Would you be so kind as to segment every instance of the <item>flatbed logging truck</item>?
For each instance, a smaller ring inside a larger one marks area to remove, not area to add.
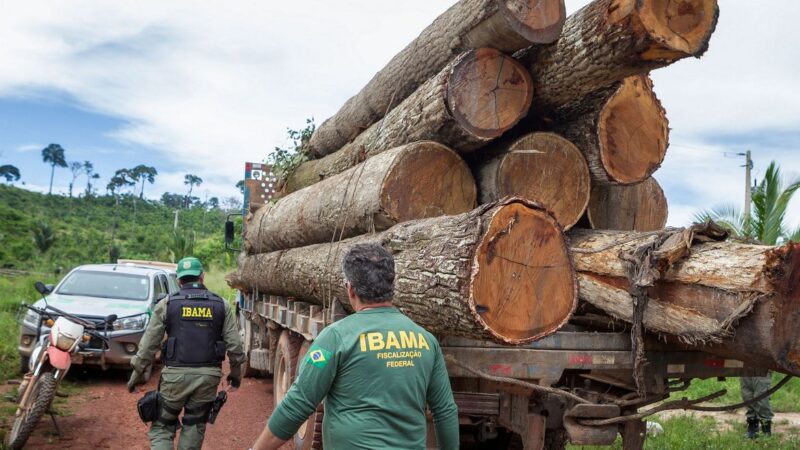
[[[663,401],[673,393],[686,389],[693,379],[751,376],[763,376],[767,371],[741,362],[667,344],[652,335],[644,335],[646,361],[641,389],[636,389],[630,329],[623,324],[579,310],[569,323],[556,333],[527,345],[505,346],[489,342],[441,336],[440,341],[446,357],[453,391],[459,410],[463,448],[520,448],[531,450],[564,448],[566,442],[581,445],[608,445],[621,435],[625,449],[642,449],[646,434],[646,423],[640,419],[601,426],[584,424],[588,419],[606,419],[634,414],[644,407]],[[274,401],[278,405],[296,376],[297,362],[302,360],[311,343],[326,326],[348,314],[336,300],[326,307],[262,293],[239,292],[237,308],[247,356],[245,376],[267,375],[273,377]],[[247,162],[245,176],[244,213],[264,204],[274,195],[275,178],[267,165]],[[295,436],[295,449],[322,449],[321,431],[324,402]],[[561,395],[534,390],[527,386],[510,384],[506,379],[515,379],[540,386],[559,388],[592,402],[588,406]],[[233,242],[233,222],[226,223],[226,242]],[[429,425],[429,449],[437,448]],[[453,359],[468,365],[469,369],[454,363]]]

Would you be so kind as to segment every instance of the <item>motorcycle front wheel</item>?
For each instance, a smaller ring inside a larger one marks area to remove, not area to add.
[[[39,421],[48,410],[56,392],[56,381],[52,372],[44,372],[30,388],[31,392],[26,401],[25,405],[20,404],[12,427],[7,436],[6,441],[7,447],[12,450],[18,450],[22,449]],[[21,397],[25,394],[21,392],[19,395]]]

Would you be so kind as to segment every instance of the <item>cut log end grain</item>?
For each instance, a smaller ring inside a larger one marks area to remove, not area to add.
[[[416,219],[446,215],[460,214],[473,208],[477,197],[475,182],[466,164],[458,155],[448,148],[437,143],[427,141],[406,146],[407,150],[399,154],[386,173],[379,198],[382,212],[392,220],[392,224]]]
[[[497,200],[506,196],[517,196],[534,201],[550,211],[565,230],[570,229],[583,215],[589,201],[590,191],[590,179],[589,170],[585,159],[578,148],[569,141],[553,133],[537,132],[528,134],[512,142],[502,153],[483,164],[479,171],[481,203],[485,203]]]
[[[457,122],[463,129],[477,137],[487,139],[496,138],[512,127],[527,114],[531,104],[533,94],[531,77],[527,70],[514,59],[490,48],[481,48],[466,53],[454,66],[447,82],[447,103],[448,109]]]
[[[642,55],[644,59],[677,59],[687,55],[700,56],[707,48],[710,36],[715,29],[718,17],[718,6],[716,0],[638,0],[639,6],[639,18],[642,24],[656,43]]]
[[[621,184],[631,184],[640,182],[648,178],[661,164],[666,154],[669,130],[665,111],[653,92],[652,83],[648,76],[633,76],[625,79],[617,90],[608,100],[600,114],[597,128],[601,161],[609,179]]]
[[[556,40],[561,33],[566,17],[566,8],[563,0],[496,0],[501,13],[511,28],[531,43],[550,43]]]
[[[472,308],[475,316],[491,333],[507,343],[520,343],[529,342],[557,330],[569,319],[577,304],[577,285],[566,243],[561,228],[552,216],[543,210],[534,209],[521,202],[511,202],[496,211],[488,225],[484,235],[476,250],[471,288]]]
[[[567,18],[561,35],[555,43],[543,46],[532,46],[515,54],[531,71],[535,84],[537,109],[541,111],[556,109],[570,102],[576,101],[595,91],[608,87],[626,77],[646,73],[690,56],[699,57],[707,50],[711,35],[715,29],[718,13],[717,0],[594,0]]]
[[[598,185],[593,187],[587,211],[587,215],[592,228],[629,231],[652,231],[660,229],[665,226],[668,214],[668,206],[663,191],[655,179],[650,178],[644,182],[634,185],[626,186]]]

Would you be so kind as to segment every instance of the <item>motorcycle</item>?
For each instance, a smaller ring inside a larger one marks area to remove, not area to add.
[[[19,401],[13,424],[4,442],[8,448],[14,450],[22,449],[38,422],[49,410],[57,391],[58,386],[69,370],[72,362],[72,355],[76,353],[94,337],[104,342],[104,352],[108,345],[107,331],[118,317],[114,315],[107,316],[102,323],[98,324],[82,319],[48,305],[46,297],[51,291],[42,282],[36,281],[35,288],[42,296],[45,305],[42,309],[22,303],[21,310],[28,309],[35,312],[39,315],[36,338],[37,344],[31,355],[29,363],[29,371],[24,377],[20,385],[18,396]],[[46,324],[50,329],[48,334],[42,336],[42,329]],[[98,325],[102,325],[105,333],[98,332]]]

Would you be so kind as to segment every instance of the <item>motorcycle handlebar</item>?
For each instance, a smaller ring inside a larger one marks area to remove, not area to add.
[[[49,310],[56,314],[67,318],[84,326],[85,329],[90,330],[94,330],[97,328],[94,323],[80,318],[49,305],[46,305],[45,308],[39,308],[29,305],[23,304],[22,306],[35,312],[43,316],[49,316],[48,310]]]

